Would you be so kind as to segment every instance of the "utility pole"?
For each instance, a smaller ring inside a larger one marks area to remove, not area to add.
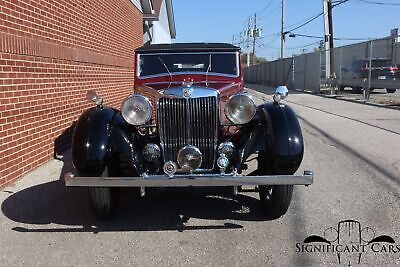
[[[247,66],[250,66],[250,63],[254,65],[255,59],[255,53],[257,41],[257,38],[260,38],[262,33],[262,29],[257,27],[257,16],[255,13],[253,19],[250,15],[248,22],[248,25],[246,33],[246,38],[247,58]],[[242,41],[242,33],[240,33],[240,44]]]
[[[284,56],[285,42],[284,22],[285,18],[284,16],[285,14],[285,2],[286,1],[282,0],[282,12],[281,29],[281,55],[280,55],[283,60]]]
[[[232,43],[232,45],[235,45],[235,34],[233,34]]]
[[[250,43],[251,27],[251,17],[249,17],[248,24],[248,26],[246,34],[247,50],[247,67],[251,66],[250,65]]]
[[[332,79],[336,79],[334,56],[334,40],[333,27],[332,8],[332,0],[328,0],[328,14],[329,32],[330,37],[329,39],[330,57],[330,72],[331,70],[330,77]]]
[[[330,0],[323,0],[323,6],[324,20],[325,40],[324,39],[325,45],[324,44],[325,51],[324,49],[325,57],[325,79],[327,79],[329,78],[331,74],[330,61],[330,35],[329,25],[328,12],[328,1]]]
[[[253,40],[252,57],[252,65],[254,65],[255,61],[255,53],[256,41],[258,37],[258,33],[259,31],[257,27],[257,17],[255,12],[254,16],[254,20],[253,35]]]

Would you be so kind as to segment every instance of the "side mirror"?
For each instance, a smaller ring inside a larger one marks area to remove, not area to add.
[[[280,86],[278,87],[277,87],[273,96],[273,99],[275,103],[279,103],[288,96],[288,90],[286,86]]]
[[[90,102],[94,102],[97,106],[102,106],[103,102],[103,98],[96,93],[98,92],[94,91],[90,90],[91,91],[88,91],[86,95],[86,99]]]

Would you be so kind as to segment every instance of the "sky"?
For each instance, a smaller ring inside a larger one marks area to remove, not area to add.
[[[238,40],[239,33],[247,27],[248,17],[257,14],[257,23],[263,30],[263,37],[258,40],[256,48],[256,55],[265,57],[269,60],[278,58],[280,53],[281,0],[173,0],[177,37],[174,42],[225,42],[232,43],[233,35],[236,34]],[[400,0],[350,0],[333,9],[334,36],[340,38],[355,38],[370,39],[389,36],[391,29],[400,27]],[[290,30],[310,18],[322,12],[323,0],[285,0],[285,18],[286,30]],[[302,49],[313,50],[317,45],[318,39],[296,36],[287,38],[285,56],[301,53]],[[298,34],[324,36],[324,24],[322,16],[294,32]],[[335,41],[335,46],[347,45],[358,41],[340,40]],[[363,1],[391,3],[396,5],[388,5],[370,4]]]

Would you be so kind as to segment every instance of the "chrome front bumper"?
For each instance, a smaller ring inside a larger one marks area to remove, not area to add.
[[[190,186],[199,187],[227,186],[256,185],[303,185],[307,186],[313,184],[313,173],[310,171],[305,171],[303,175],[279,175],[257,176],[247,176],[228,174],[199,174],[177,175],[173,177],[169,177],[166,175],[157,175],[142,177],[78,177],[70,173],[65,174],[65,184],[69,187],[192,187]]]

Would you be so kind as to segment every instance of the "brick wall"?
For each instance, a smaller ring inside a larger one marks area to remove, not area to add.
[[[0,187],[38,166],[53,157],[55,143],[80,115],[82,111],[92,105],[85,100],[87,90],[96,90],[104,97],[106,105],[119,108],[121,102],[133,89],[134,49],[143,43],[142,13],[128,0],[0,0]]]

